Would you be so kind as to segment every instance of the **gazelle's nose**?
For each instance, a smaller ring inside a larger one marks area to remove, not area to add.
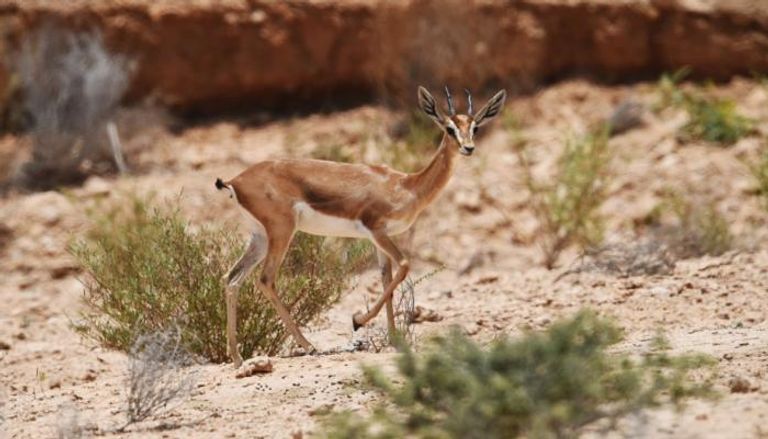
[[[462,145],[460,148],[460,153],[464,155],[469,156],[473,153],[475,148],[474,145]]]

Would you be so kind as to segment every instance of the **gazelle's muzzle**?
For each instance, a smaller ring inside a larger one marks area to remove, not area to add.
[[[459,150],[462,155],[469,156],[473,153],[475,148],[474,145],[464,145],[460,146]]]

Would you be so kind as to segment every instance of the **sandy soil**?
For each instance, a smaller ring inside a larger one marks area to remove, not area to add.
[[[441,314],[443,321],[416,325],[418,345],[428,335],[458,324],[480,341],[498,334],[540,328],[585,306],[616,318],[629,335],[621,349],[640,351],[659,328],[667,332],[676,351],[708,352],[719,360],[717,386],[724,396],[718,401],[695,401],[680,413],[667,407],[650,412],[645,419],[627,419],[619,436],[684,438],[759,437],[768,434],[768,294],[768,252],[763,244],[768,234],[768,215],[761,207],[744,161],[757,155],[768,127],[768,91],[755,82],[737,81],[716,91],[738,100],[740,110],[758,120],[757,133],[728,148],[677,141],[674,131],[685,121],[681,113],[646,114],[646,126],[611,139],[613,179],[609,183],[610,200],[604,205],[609,241],[630,241],[634,227],[650,214],[666,188],[679,188],[695,198],[715,201],[737,237],[738,249],[721,256],[679,261],[668,275],[623,277],[584,271],[559,278],[577,254],[573,250],[564,254],[557,269],[549,271],[541,267],[535,227],[509,134],[498,126],[479,141],[477,154],[461,163],[448,189],[418,222],[411,247],[415,278],[443,263],[447,268],[417,286],[417,303]],[[212,189],[214,178],[232,176],[248,164],[271,156],[305,156],[325,138],[352,143],[392,122],[395,116],[383,109],[366,107],[338,113],[248,124],[225,120],[189,127],[176,134],[160,132],[135,143],[129,154],[139,174],[119,179],[92,177],[83,187],[35,194],[11,193],[0,200],[0,223],[12,231],[0,254],[0,341],[9,347],[0,351],[0,434],[10,438],[52,437],[75,413],[86,434],[135,437],[283,437],[316,431],[317,414],[327,408],[366,411],[376,395],[358,388],[360,363],[387,364],[393,354],[365,352],[298,358],[273,358],[274,372],[238,380],[230,364],[194,366],[199,382],[191,398],[157,419],[133,426],[123,434],[109,433],[123,422],[127,356],[86,343],[70,329],[70,320],[77,318],[81,290],[76,266],[66,252],[66,244],[87,226],[83,206],[128,191],[155,192],[161,197],[182,193],[183,210],[194,224],[225,224],[240,217],[230,199]],[[651,102],[651,85],[606,88],[581,82],[566,82],[527,98],[513,99],[508,108],[522,123],[539,173],[546,175],[568,132],[579,132],[609,114],[614,105],[628,97]],[[371,327],[352,333],[350,314],[363,308],[379,285],[374,270],[362,274],[356,287],[305,333],[319,348],[330,349],[382,331],[383,315]],[[748,381],[746,392],[731,393],[729,382],[737,377]]]

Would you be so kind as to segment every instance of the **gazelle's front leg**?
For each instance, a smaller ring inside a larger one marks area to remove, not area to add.
[[[237,340],[237,305],[239,288],[243,281],[253,269],[265,256],[267,243],[263,231],[253,233],[247,248],[244,253],[225,276],[226,287],[225,292],[227,319],[227,351],[228,355],[233,361],[234,367],[239,367],[242,363],[242,358],[239,351]]]
[[[389,302],[391,307],[391,302],[394,291],[400,283],[404,280],[408,273],[410,266],[409,262],[386,234],[380,231],[372,231],[372,239],[378,250],[384,253],[393,261],[397,264],[397,270],[394,279],[386,286],[383,294],[379,299],[367,313],[358,312],[353,315],[353,328],[356,330],[360,327],[366,324],[378,314],[385,303]],[[394,315],[392,321],[392,326],[394,326]]]
[[[390,259],[384,252],[377,248],[377,254],[378,264],[381,272],[382,284],[382,294],[385,294],[387,288],[392,281],[392,264]],[[385,301],[387,316],[388,332],[391,340],[395,336],[396,328],[394,316],[393,299],[393,294]]]

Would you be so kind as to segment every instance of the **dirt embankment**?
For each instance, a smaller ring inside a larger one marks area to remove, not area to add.
[[[11,52],[27,34],[47,22],[74,29],[100,29],[110,49],[130,55],[138,62],[130,94],[135,99],[154,93],[162,102],[179,110],[207,113],[244,107],[269,107],[294,106],[300,101],[367,99],[383,91],[397,95],[417,81],[429,84],[484,85],[530,85],[575,74],[587,74],[608,80],[638,78],[689,65],[699,77],[722,79],[737,74],[768,71],[768,6],[758,1],[716,2],[700,0],[630,0],[622,1],[524,0],[518,1],[486,0],[471,4],[455,1],[298,1],[276,2],[265,0],[155,1],[139,0],[103,1],[0,0],[0,51]],[[8,67],[0,64],[0,97],[8,80]]]

